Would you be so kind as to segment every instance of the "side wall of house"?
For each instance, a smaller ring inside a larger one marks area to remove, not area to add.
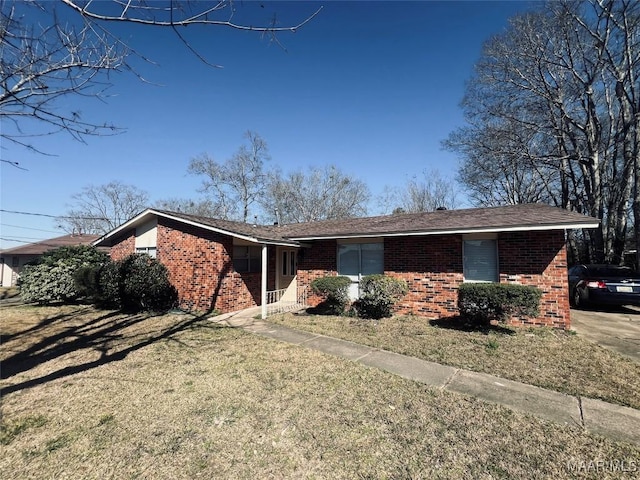
[[[386,237],[384,243],[384,266],[385,274],[406,280],[409,287],[409,293],[401,300],[396,309],[398,314],[413,314],[430,318],[454,316],[459,313],[457,307],[458,287],[464,281],[463,264],[463,237],[459,235],[434,235],[430,236]],[[536,286],[543,291],[539,318],[532,319],[512,319],[511,324],[545,325],[567,329],[570,325],[568,295],[567,262],[564,233],[561,229],[556,231],[501,233],[498,238],[498,263],[501,282]],[[299,263],[298,278],[299,288],[308,287],[313,279],[326,275],[337,275],[337,241],[314,242],[311,248],[304,249],[304,258]],[[317,305],[319,298],[311,296],[310,305]]]
[[[177,288],[180,308],[191,311],[200,312],[215,310],[225,313],[261,305],[261,273],[237,273],[233,268],[232,255],[234,238],[167,219],[160,218],[157,227],[157,259],[167,267],[170,281]],[[131,229],[116,240],[111,250],[111,257],[115,260],[119,260],[135,252],[135,229]],[[269,289],[273,289],[275,284],[275,251],[269,246],[268,253]]]
[[[135,252],[135,229],[123,233],[123,234],[113,240],[111,249],[109,253],[113,261],[118,261],[123,259],[127,256]]]
[[[219,310],[222,314],[261,305],[261,273],[239,273],[234,270],[232,258],[233,250],[233,238],[228,236],[178,223],[167,219],[160,219],[158,223],[158,259],[168,267],[171,281],[178,290],[181,308],[193,311]],[[274,289],[275,261],[275,252],[268,248],[268,277],[270,281],[266,289]]]
[[[536,286],[541,289],[543,293],[540,306],[540,314],[538,318],[532,319],[512,319],[512,324],[528,324],[548,326],[566,329],[570,329],[570,312],[568,288],[567,263],[567,255],[565,239],[563,230],[534,232],[513,232],[499,236],[498,245],[500,277],[501,282]]]
[[[26,264],[40,257],[40,255],[27,255],[23,254],[15,255],[8,254],[6,257],[2,257],[1,272],[1,287],[7,287],[16,286],[19,279],[20,273]]]

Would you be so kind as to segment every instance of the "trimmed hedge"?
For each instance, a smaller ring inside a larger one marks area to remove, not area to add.
[[[539,315],[539,308],[542,291],[535,287],[516,284],[490,283],[465,283],[459,286],[458,297],[458,307],[462,317],[473,322],[488,324],[491,320],[506,321],[512,316],[521,317],[535,317]]]
[[[178,298],[177,291],[168,279],[168,271],[163,264],[146,254],[133,254],[123,259],[120,265],[120,291],[123,311],[166,311],[175,306]]]
[[[378,319],[386,317],[391,317],[393,312],[393,307],[408,291],[408,287],[405,280],[379,274],[365,276],[360,283],[360,297],[356,304],[356,308],[360,317],[367,318]]]
[[[91,269],[82,269],[76,276],[76,282],[87,291],[88,296],[98,308],[119,309],[129,312],[147,311],[162,312],[169,310],[176,305],[178,297],[176,288],[169,282],[167,269],[163,264],[146,254],[132,254],[120,261],[110,263]]]
[[[311,286],[312,290],[315,294],[323,296],[325,300],[315,309],[320,313],[328,315],[343,315],[349,302],[348,289],[352,281],[347,276],[324,276],[316,279],[312,281]]]
[[[108,309],[122,309],[122,304],[120,290],[120,269],[119,263],[111,261],[109,263],[96,267],[90,267],[79,269],[74,277],[78,290],[84,290],[87,300],[99,308]]]

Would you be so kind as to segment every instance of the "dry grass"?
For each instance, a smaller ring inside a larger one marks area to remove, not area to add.
[[[455,319],[432,321],[413,316],[397,317],[374,321],[342,317],[317,316],[302,314],[287,314],[270,317],[270,321],[292,327],[336,337],[383,349],[465,369],[492,374],[505,378],[559,391],[570,394],[600,399],[640,409],[640,365],[619,355],[585,340],[572,333],[545,328],[495,328],[482,331],[464,330],[459,328]]]
[[[265,339],[188,316],[133,317],[79,308],[10,307],[1,309],[3,338],[2,425],[0,440],[0,478],[44,479],[63,478],[138,478],[159,479],[234,478],[574,478],[569,465],[585,466],[597,461],[639,462],[640,448],[588,434],[576,426],[555,425],[466,397],[441,391],[310,350]],[[617,478],[620,473],[605,469],[580,475],[585,478]]]

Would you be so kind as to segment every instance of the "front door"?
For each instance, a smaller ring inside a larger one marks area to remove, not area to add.
[[[285,291],[281,299],[283,301],[288,301],[295,302],[297,299],[296,279],[297,265],[297,250],[280,246],[278,249],[277,276],[276,289]]]

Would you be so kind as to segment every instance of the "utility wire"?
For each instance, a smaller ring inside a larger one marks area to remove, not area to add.
[[[59,233],[63,232],[61,230],[55,231],[48,230],[22,226],[9,224],[0,224],[0,226],[5,227],[10,227],[22,229],[38,231],[46,232],[51,233]]]
[[[108,220],[107,218],[101,217],[88,217],[72,216],[54,215],[39,213],[28,212],[14,211],[10,210],[0,209],[0,212],[15,214],[25,215],[46,217],[51,218],[70,219],[91,220]]]

